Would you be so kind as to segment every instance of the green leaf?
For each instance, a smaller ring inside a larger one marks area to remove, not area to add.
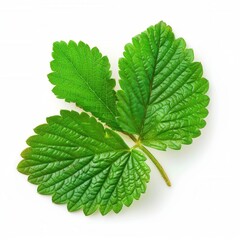
[[[61,110],[61,116],[55,116],[47,118],[47,124],[40,125],[35,129],[36,135],[29,138],[27,142],[30,147],[22,152],[23,159],[18,166],[18,170],[22,173],[29,175],[28,180],[32,183],[38,185],[38,192],[42,194],[51,195],[53,202],[60,204],[67,203],[68,211],[74,211],[82,209],[86,215],[93,214],[98,208],[103,215],[112,210],[117,213],[121,210],[123,205],[130,206],[134,199],[139,199],[140,195],[146,191],[146,184],[149,180],[150,169],[145,162],[146,158],[142,153],[134,149],[129,149],[120,136],[111,130],[102,128],[104,127],[92,117],[90,117],[85,113],[79,114],[73,111],[65,111]]]
[[[60,204],[66,203],[69,211],[75,211],[82,209],[87,216],[98,210],[104,215],[112,210],[117,213],[122,209],[123,205],[130,206],[134,199],[139,199],[141,194],[145,192],[150,176],[150,170],[147,164],[145,154],[157,168],[168,186],[172,184],[163,167],[148,149],[144,145],[163,150],[168,148],[180,149],[182,144],[190,144],[193,138],[197,137],[201,134],[200,129],[204,127],[206,123],[204,119],[208,114],[207,107],[209,103],[209,98],[206,94],[209,86],[207,81],[203,76],[202,65],[198,62],[194,62],[193,50],[186,48],[186,42],[181,38],[176,39],[171,28],[162,21],[132,39],[132,43],[126,45],[124,55],[119,61],[120,85],[122,89],[115,93],[115,80],[111,78],[110,64],[107,57],[102,55],[96,47],[91,49],[88,45],[82,42],[55,42],[53,46],[53,60],[51,64],[52,73],[48,75],[50,82],[55,85],[53,91],[57,97],[64,99],[68,102],[73,102],[84,110],[93,114],[94,118],[86,114],[61,110],[61,115],[47,118],[47,123],[39,126],[35,130],[36,134],[27,140],[29,147],[22,152],[23,159],[18,165],[18,170],[22,173],[28,175],[29,182],[38,185],[38,192],[47,195],[52,195],[53,202]],[[129,136],[136,144],[130,149],[118,134],[102,125],[95,117],[112,128]]]
[[[141,142],[145,145],[159,149],[164,150],[168,147],[174,149],[180,149],[182,144],[190,144],[194,138],[200,135],[200,129],[206,125],[204,119],[208,113],[206,107],[209,102],[209,98],[205,94],[208,89],[208,81],[202,77],[203,72],[201,64],[197,62],[193,62],[194,57],[192,49],[187,49],[185,41],[181,38],[176,39],[170,26],[167,26],[163,21],[153,26],[149,27],[146,31],[137,36],[132,39],[132,43],[125,46],[124,57],[119,60],[120,76],[120,85],[122,89],[116,93],[119,100],[117,106],[119,114],[118,122],[123,130],[128,133],[138,135]]]
[[[53,72],[48,75],[50,82],[56,86],[52,90],[58,98],[64,99],[68,102],[74,102],[78,106],[89,112],[106,124],[115,129],[119,129],[118,125],[116,122],[116,95],[114,90],[115,84],[115,80],[111,78],[110,64],[108,59],[106,56],[102,57],[102,55],[96,47],[91,49],[87,44],[80,42],[77,45],[74,41],[70,41],[68,44],[62,41],[53,43],[53,51],[52,55],[54,59],[51,63],[51,68]]]

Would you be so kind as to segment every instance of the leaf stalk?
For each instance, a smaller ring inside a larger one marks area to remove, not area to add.
[[[152,161],[159,171],[164,180],[167,185],[168,186],[170,187],[171,186],[171,182],[167,174],[162,166],[150,151],[141,144],[140,140],[136,139],[133,135],[127,134],[136,144],[134,147],[134,148],[138,148],[142,150],[149,158]]]
[[[139,145],[139,147],[150,159],[155,165],[159,171],[164,180],[168,187],[169,186],[170,188],[171,184],[170,180],[167,174],[162,166],[158,161],[152,154],[149,150],[142,145]]]

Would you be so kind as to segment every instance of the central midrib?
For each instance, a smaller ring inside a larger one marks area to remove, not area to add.
[[[144,107],[144,115],[142,119],[141,126],[140,124],[139,138],[140,140],[142,133],[143,129],[145,120],[146,119],[147,111],[149,104],[152,91],[152,88],[155,75],[157,63],[159,55],[160,49],[159,50],[160,44],[160,39],[159,39],[157,55],[156,55],[153,69],[153,73],[151,78],[150,81],[150,85],[149,87],[150,89],[147,101]]]

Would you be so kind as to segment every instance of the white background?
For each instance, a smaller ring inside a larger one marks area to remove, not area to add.
[[[106,239],[142,239],[183,240],[240,240],[240,194],[239,190],[240,176],[239,137],[240,113],[240,10],[239,1],[181,0],[172,1],[168,0],[125,1],[77,0],[43,0],[39,1],[29,0],[0,0],[0,101],[1,105],[0,122],[0,169],[0,240],[55,239]],[[122,53],[124,45],[134,36],[162,19],[171,25],[177,37],[184,37],[189,47],[194,48],[196,61],[201,61],[204,67],[204,75],[210,82],[210,91],[211,103],[209,107],[210,114],[207,119],[208,125],[202,132],[202,136],[194,141],[192,145],[183,147],[181,151],[153,151],[168,173],[173,184],[170,189],[166,186],[153,165],[149,162],[152,170],[147,192],[129,208],[125,208],[117,215],[113,213],[103,217],[98,213],[86,218],[82,212],[68,213],[65,206],[52,204],[50,197],[42,196],[36,193],[36,186],[29,184],[26,177],[16,171],[17,163],[21,160],[20,153],[26,146],[25,141],[33,132],[34,127],[44,122],[47,116],[58,114],[60,109],[76,109],[73,104],[69,105],[62,100],[57,99],[51,91],[52,87],[47,78],[50,71],[49,63],[51,59],[52,43],[58,40],[83,40],[91,46],[96,46],[110,59],[114,77],[118,78],[117,62]]]

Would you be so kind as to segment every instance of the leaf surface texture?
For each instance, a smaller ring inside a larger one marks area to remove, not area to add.
[[[142,153],[136,150],[131,150],[124,142],[119,135],[108,129],[104,129],[102,125],[93,118],[84,113],[79,114],[73,111],[69,111],[61,110],[61,116],[55,116],[47,118],[47,124],[40,125],[35,130],[37,135],[30,137],[27,141],[29,147],[22,152],[23,159],[18,166],[18,170],[24,174],[29,175],[28,180],[32,183],[38,185],[38,192],[42,194],[51,195],[53,202],[60,204],[67,203],[68,211],[74,211],[82,209],[86,215],[93,214],[98,208],[104,216],[110,211],[119,212],[123,205],[130,206],[134,199],[139,199],[140,195],[145,192],[147,183],[149,179],[150,168],[145,163],[146,158]]]
[[[96,47],[91,49],[87,44],[80,42],[77,45],[74,41],[70,41],[68,44],[62,41],[53,43],[53,51],[52,55],[54,59],[51,63],[51,68],[53,72],[48,75],[50,82],[56,86],[52,90],[58,98],[64,99],[68,102],[72,102],[86,111],[91,113],[103,122],[115,129],[119,129],[115,119],[116,115],[116,95],[114,90],[115,84],[115,80],[111,78],[110,64],[108,58],[102,55]]]
[[[205,118],[208,113],[206,107],[209,102],[209,98],[205,94],[208,89],[208,81],[202,77],[203,71],[200,62],[193,62],[194,57],[192,49],[187,49],[185,41],[181,38],[176,39],[170,26],[167,26],[163,21],[153,26],[149,27],[146,31],[133,38],[132,43],[125,45],[124,57],[119,60],[120,85],[122,89],[117,92],[118,100],[117,106],[119,114],[118,122],[123,130],[128,133],[138,135],[143,144],[157,149],[164,150],[168,147],[174,149],[180,149],[182,144],[190,144],[194,138],[200,135],[200,129],[205,126]]]

